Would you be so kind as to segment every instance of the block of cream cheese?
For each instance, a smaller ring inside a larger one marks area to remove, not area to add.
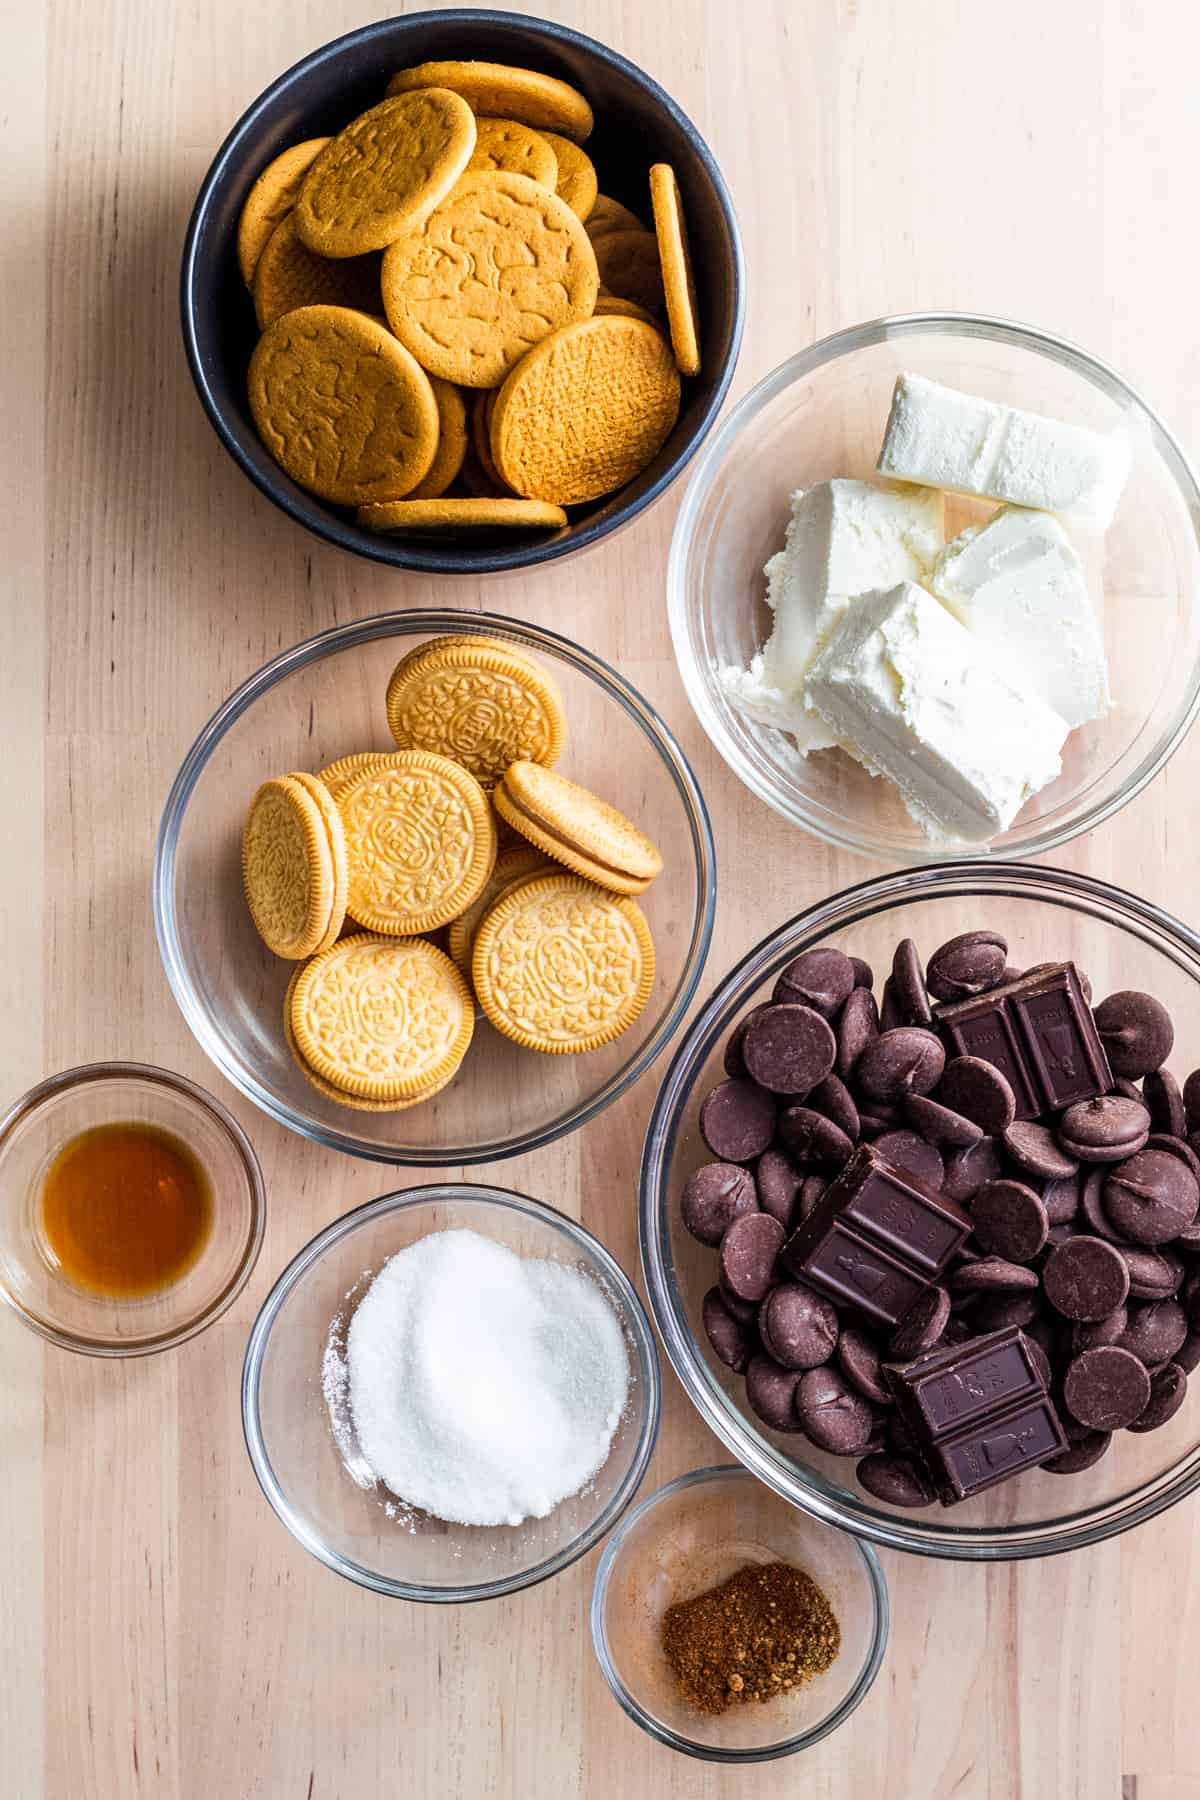
[[[935,839],[983,841],[1008,827],[1026,801],[1058,776],[1067,723],[1034,695],[1020,692],[997,670],[990,647],[977,641],[931,594],[909,581],[889,591],[862,597],[847,613],[810,668],[806,689],[808,701],[838,740],[872,773],[892,779],[914,819]]]
[[[989,648],[1014,685],[1039,697],[1073,728],[1104,715],[1110,703],[1108,672],[1100,630],[1081,561],[1062,527],[1050,514],[1011,506],[1000,510],[984,527],[966,529],[939,553],[929,586],[970,632]]]
[[[811,660],[855,595],[891,587],[903,579],[926,580],[944,540],[942,495],[919,487],[884,488],[859,480],[835,479],[794,494],[784,547],[766,563],[767,600],[774,613],[774,629],[765,647],[755,655],[748,670],[727,666],[720,671],[720,682],[734,704],[754,718],[793,734],[801,751],[829,747],[834,741],[817,716],[804,708],[803,683]]]
[[[1103,531],[1112,519],[1129,471],[1131,443],[1119,433],[1104,434],[957,391],[912,373],[900,373],[895,383],[891,409],[877,466],[880,473],[894,479],[1062,514],[1088,530]]]

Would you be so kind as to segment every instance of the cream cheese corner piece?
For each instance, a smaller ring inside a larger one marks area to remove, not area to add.
[[[993,669],[994,657],[931,595],[908,581],[888,591],[864,597],[850,610],[811,668],[807,685],[809,703],[870,773],[891,778],[915,821],[934,839],[980,841],[1006,830],[1026,801],[1060,774],[1060,749],[1068,731],[1065,721],[1036,698],[1020,693]]]
[[[765,647],[754,655],[748,670],[726,665],[719,673],[720,683],[732,703],[753,718],[792,734],[801,752],[831,747],[836,741],[804,704],[803,682],[812,659],[854,596],[889,587],[904,579],[926,579],[944,539],[942,495],[917,487],[882,487],[861,480],[835,479],[795,493],[784,546],[766,563],[767,600],[774,613],[774,629]]]
[[[987,645],[1014,685],[1039,697],[1073,729],[1104,715],[1110,704],[1108,672],[1101,634],[1081,562],[1063,528],[1047,513],[1012,507],[1000,510],[981,528],[968,528],[946,546],[937,559],[929,586],[979,642]]]
[[[918,375],[903,371],[897,378],[877,469],[890,478],[1057,513],[1092,531],[1102,532],[1111,522],[1128,474],[1132,452],[1129,440],[1120,433],[1104,434],[951,389]]]

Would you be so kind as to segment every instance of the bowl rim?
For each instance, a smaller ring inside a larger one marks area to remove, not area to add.
[[[675,1031],[700,983],[711,940],[717,895],[717,863],[711,822],[702,792],[684,752],[659,714],[619,672],[596,654],[545,627],[499,614],[441,607],[386,612],[330,628],[286,649],[244,680],[207,720],[186,754],[166,799],[156,839],[152,877],[154,929],[169,987],[192,1034],[225,1078],[270,1118],[322,1146],[395,1167],[460,1167],[501,1160],[549,1145],[591,1120],[630,1088],[658,1056]],[[180,831],[192,792],[218,742],[258,698],[295,671],[345,650],[391,637],[482,633],[500,636],[563,661],[596,682],[653,743],[681,801],[691,835],[697,890],[691,933],[675,995],[641,1048],[601,1089],[554,1122],[515,1138],[438,1154],[370,1143],[345,1131],[302,1120],[294,1108],[245,1071],[229,1055],[222,1034],[211,1026],[188,981],[180,949],[174,894],[175,859]]]
[[[245,1446],[259,1486],[271,1508],[296,1540],[324,1565],[351,1582],[386,1597],[435,1604],[457,1604],[495,1599],[537,1585],[566,1569],[595,1545],[619,1519],[642,1481],[656,1443],[661,1413],[661,1377],[654,1331],[645,1308],[630,1279],[601,1241],[579,1222],[544,1201],[487,1183],[443,1182],[396,1190],[364,1203],[331,1222],[306,1243],[281,1271],[260,1307],[247,1341],[241,1379],[241,1413]],[[329,1249],[376,1219],[435,1203],[452,1210],[456,1200],[517,1213],[557,1232],[595,1266],[623,1303],[634,1340],[629,1359],[645,1396],[643,1419],[630,1465],[607,1504],[575,1539],[525,1572],[494,1581],[439,1588],[389,1578],[339,1555],[294,1512],[275,1474],[265,1443],[258,1404],[260,1375],[271,1332],[292,1289]]]
[[[730,191],[710,148],[692,120],[652,76],[615,50],[569,26],[534,16],[493,9],[454,8],[406,14],[370,23],[323,44],[295,62],[263,90],[229,130],[202,179],[185,234],[179,278],[180,321],[188,367],[203,409],[226,451],[255,488],[293,520],[329,544],[383,566],[435,574],[485,574],[537,566],[590,547],[620,531],[654,504],[692,461],[715,422],[735,372],[743,341],[746,306],[746,269],[741,235]],[[462,546],[430,550],[383,537],[374,543],[315,499],[309,499],[280,471],[280,481],[269,481],[244,452],[213,391],[199,341],[195,295],[198,242],[206,224],[214,189],[239,159],[262,113],[304,72],[392,34],[396,27],[434,24],[469,30],[482,24],[507,26],[587,53],[642,87],[688,141],[712,185],[729,237],[733,318],[714,386],[685,443],[643,493],[610,511],[528,544],[477,551]]]
[[[0,1118],[0,1156],[14,1130],[49,1102],[72,1090],[110,1081],[138,1081],[166,1088],[208,1115],[226,1133],[241,1164],[249,1199],[249,1227],[234,1274],[217,1295],[176,1327],[108,1344],[81,1333],[71,1332],[31,1312],[0,1278],[0,1298],[27,1327],[58,1347],[72,1352],[103,1358],[129,1358],[173,1349],[204,1331],[227,1311],[244,1287],[257,1262],[265,1231],[266,1197],[261,1167],[249,1137],[226,1107],[209,1092],[177,1072],[153,1065],[123,1060],[109,1060],[74,1066],[40,1081],[11,1104]]]
[[[700,510],[719,470],[744,427],[788,387],[844,355],[891,340],[930,334],[993,341],[1040,355],[1087,380],[1128,411],[1140,412],[1156,439],[1155,446],[1173,478],[1200,541],[1200,476],[1178,439],[1140,390],[1100,358],[1047,329],[996,316],[951,310],[881,316],[831,333],[780,363],[738,400],[706,442],[692,470],[676,517],[668,559],[667,608],[675,658],[691,707],[710,741],[740,782],[758,799],[787,820],[834,847],[900,865],[918,867],[964,860],[964,845],[950,845],[943,854],[935,843],[882,846],[867,833],[799,800],[789,806],[778,793],[761,791],[755,763],[730,733],[709,698],[704,672],[691,653],[687,564]],[[1075,821],[1030,831],[1010,846],[971,847],[971,860],[986,855],[993,861],[1017,861],[1056,850],[1109,819],[1135,798],[1165,766],[1200,714],[1200,661],[1197,657],[1177,718],[1160,732],[1122,786],[1092,803]],[[1191,598],[1193,616],[1200,616],[1200,593]]]
[[[1052,1521],[1024,1521],[1000,1528],[915,1523],[879,1511],[838,1484],[785,1458],[753,1429],[711,1376],[676,1298],[670,1247],[670,1200],[665,1179],[676,1129],[692,1080],[728,1022],[726,1017],[763,976],[830,932],[913,900],[998,894],[1083,910],[1102,921],[1107,908],[1133,933],[1162,952],[1164,940],[1188,958],[1191,976],[1200,981],[1200,935],[1160,907],[1096,877],[1047,866],[977,858],[870,877],[800,911],[750,948],[715,987],[679,1042],[655,1101],[644,1140],[639,1182],[639,1236],[643,1279],[658,1332],[673,1368],[701,1418],[743,1465],[789,1503],[825,1522],[891,1549],[943,1559],[991,1563],[1056,1554],[1097,1544],[1151,1519],[1200,1488],[1200,1444],[1172,1468],[1098,1506],[1081,1507]]]
[[[840,1727],[865,1698],[880,1671],[889,1638],[890,1612],[887,1581],[873,1546],[854,1533],[842,1532],[862,1559],[872,1600],[873,1622],[866,1659],[846,1696],[819,1724],[771,1745],[748,1748],[720,1747],[682,1736],[647,1713],[623,1680],[611,1652],[605,1622],[605,1605],[608,1587],[627,1534],[662,1502],[691,1488],[715,1482],[755,1482],[755,1477],[741,1463],[711,1465],[686,1472],[644,1497],[628,1511],[610,1537],[599,1559],[593,1584],[589,1616],[594,1654],[608,1687],[624,1713],[659,1743],[696,1759],[729,1764],[748,1764],[773,1760],[809,1748]],[[808,1522],[829,1530],[838,1529],[808,1516]],[[804,1531],[803,1514],[798,1507],[797,1531]]]

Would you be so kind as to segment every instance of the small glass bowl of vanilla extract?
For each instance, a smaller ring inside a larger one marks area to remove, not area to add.
[[[0,1297],[28,1326],[62,1347],[93,1355],[127,1356],[170,1348],[204,1329],[227,1309],[247,1280],[262,1244],[265,1194],[257,1156],[237,1121],[213,1096],[177,1073],[137,1063],[102,1063],[71,1069],[36,1086],[0,1118]]]

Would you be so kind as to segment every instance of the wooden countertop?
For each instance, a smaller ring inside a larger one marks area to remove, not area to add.
[[[229,1317],[181,1352],[112,1366],[51,1351],[7,1317],[0,1321],[0,1786],[7,1799],[344,1800],[382,1793],[458,1797],[887,1795],[888,1800],[1179,1800],[1200,1794],[1200,1720],[1190,1648],[1200,1635],[1200,1501],[1095,1552],[993,1572],[886,1556],[894,1622],[886,1669],[851,1727],[799,1760],[729,1773],[660,1750],[617,1712],[593,1664],[585,1616],[595,1554],[559,1579],[502,1604],[454,1610],[389,1604],[338,1581],[289,1538],[260,1498],[242,1446],[237,1385],[248,1324],[277,1271],[316,1228],[384,1186],[383,1172],[301,1143],[239,1101],[206,1063],[169,997],[153,940],[148,878],[157,814],[184,749],[219,698],[272,654],[319,628],[379,609],[447,601],[570,626],[647,692],[685,744],[713,811],[723,878],[709,973],[722,972],[769,923],[871,870],[794,834],[740,789],[695,724],[672,663],[660,586],[679,489],[624,535],[584,559],[489,583],[404,578],[322,548],[256,495],[218,445],[193,393],[179,342],[175,297],[181,234],[199,178],[232,120],[277,73],[321,42],[389,9],[349,0],[261,8],[238,1],[56,0],[9,17],[4,35],[6,402],[0,420],[0,496],[7,577],[0,656],[5,781],[0,786],[0,1089],[5,1100],[53,1069],[112,1054],[163,1062],[214,1086],[254,1135],[273,1200],[256,1275]],[[1190,0],[1017,0],[1003,8],[930,0],[542,0],[542,9],[608,41],[653,73],[699,123],[729,178],[745,236],[751,295],[738,391],[814,337],[884,312],[963,307],[1037,322],[1090,347],[1153,398],[1193,454],[1200,454],[1199,255],[1192,190],[1200,152],[1195,86],[1200,20]],[[1195,740],[1129,810],[1059,860],[1135,887],[1195,923],[1200,907]],[[576,1209],[633,1271],[635,1159],[656,1083],[652,1073],[602,1123],[605,1181],[585,1180],[597,1128],[495,1172],[500,1180]],[[663,1432],[646,1489],[719,1453],[666,1369]]]

